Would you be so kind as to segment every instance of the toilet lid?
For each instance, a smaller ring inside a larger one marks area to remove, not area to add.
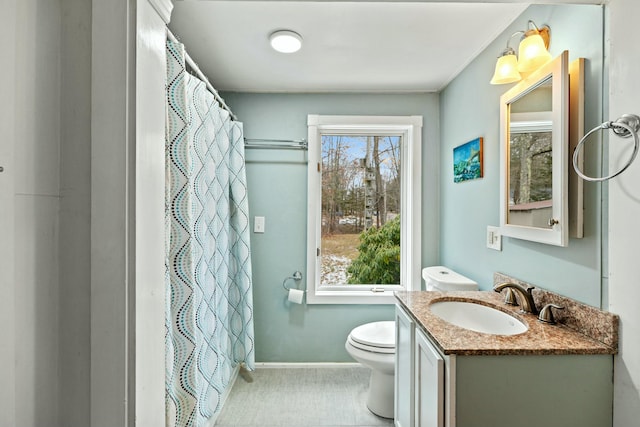
[[[352,330],[350,336],[353,341],[371,347],[388,348],[395,349],[395,321],[382,321],[378,322],[368,323],[357,327]]]
[[[440,266],[432,266],[422,269],[422,275],[426,285],[426,290],[431,291],[435,290],[440,291],[478,291],[478,284],[474,281],[453,271],[446,267]]]

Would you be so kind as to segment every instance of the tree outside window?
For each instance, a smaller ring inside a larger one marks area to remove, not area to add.
[[[400,284],[400,251],[401,165],[400,136],[350,135],[323,135],[321,155],[322,190],[321,203],[321,286],[353,284]]]

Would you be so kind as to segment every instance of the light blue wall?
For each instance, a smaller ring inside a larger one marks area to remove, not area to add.
[[[266,217],[265,234],[251,234],[254,286],[254,303],[256,346],[256,361],[261,362],[324,362],[353,361],[343,348],[348,332],[357,325],[371,321],[393,319],[393,306],[357,305],[293,305],[288,302],[286,292],[282,286],[283,279],[299,269],[304,275],[303,286],[306,279],[306,237],[307,177],[306,152],[287,150],[269,150],[249,149],[247,153],[247,166],[250,214],[252,223],[255,215]],[[438,185],[439,135],[438,94],[258,94],[224,93],[223,97],[244,124],[245,138],[269,138],[298,139],[307,138],[307,114],[344,115],[422,115],[424,119],[423,138],[423,257],[424,265],[436,263],[438,256],[437,201]]]
[[[525,29],[529,18],[539,25],[548,24],[551,29],[551,54],[555,57],[564,50],[569,50],[570,61],[579,57],[586,57],[586,104],[585,125],[587,131],[602,121],[603,9],[599,6],[532,6],[524,13],[456,78],[441,94],[440,112],[441,116],[441,259],[442,263],[478,281],[483,289],[489,289],[494,271],[499,271],[593,305],[601,306],[602,249],[601,245],[602,221],[600,184],[585,184],[584,239],[571,239],[567,248],[558,247],[509,238],[502,238],[503,251],[499,252],[487,249],[485,243],[487,225],[499,225],[499,98],[511,85],[491,86],[489,82],[493,72],[497,55],[502,51],[509,36],[517,30]],[[480,136],[484,138],[484,178],[464,183],[452,183],[452,148]],[[602,156],[598,145],[591,143],[586,152],[587,171],[598,170]],[[513,38],[512,46],[517,46],[517,38]]]
[[[223,97],[244,124],[246,138],[307,138],[307,114],[348,115],[422,115],[424,119],[422,162],[423,166],[422,265],[444,264],[478,281],[483,289],[489,289],[494,270],[509,274],[596,306],[600,305],[603,266],[601,194],[600,185],[585,185],[585,239],[571,239],[567,249],[503,237],[503,252],[496,252],[485,248],[486,226],[499,224],[499,97],[510,85],[489,86],[496,57],[502,50],[509,35],[525,27],[528,19],[551,26],[551,52],[554,57],[567,48],[571,58],[586,57],[586,129],[602,122],[603,11],[600,6],[539,6],[533,5],[520,17],[439,94],[264,94],[224,93]],[[301,270],[306,281],[306,153],[301,151],[247,150],[247,166],[251,219],[257,215],[266,217],[266,233],[251,234],[253,259],[256,356],[258,362],[329,362],[351,361],[343,347],[348,331],[360,323],[392,319],[394,309],[390,306],[318,305],[290,305],[281,282],[296,270]],[[454,185],[452,177],[452,148],[479,136],[484,138],[484,179]],[[588,170],[597,170],[603,156],[594,143],[586,152]]]

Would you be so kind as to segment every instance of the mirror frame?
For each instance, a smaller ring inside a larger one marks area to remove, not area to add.
[[[568,158],[569,96],[568,51],[564,51],[561,55],[544,65],[506,92],[500,98],[500,217],[501,235],[559,246],[568,246],[569,219],[568,208]],[[552,218],[558,222],[551,229],[508,224],[509,204],[509,177],[510,105],[533,90],[551,77],[552,84]]]

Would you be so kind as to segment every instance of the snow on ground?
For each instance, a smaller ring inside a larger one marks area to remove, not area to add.
[[[345,257],[333,255],[323,255],[321,262],[321,285],[343,285],[347,283],[347,269],[351,263],[350,259]]]

